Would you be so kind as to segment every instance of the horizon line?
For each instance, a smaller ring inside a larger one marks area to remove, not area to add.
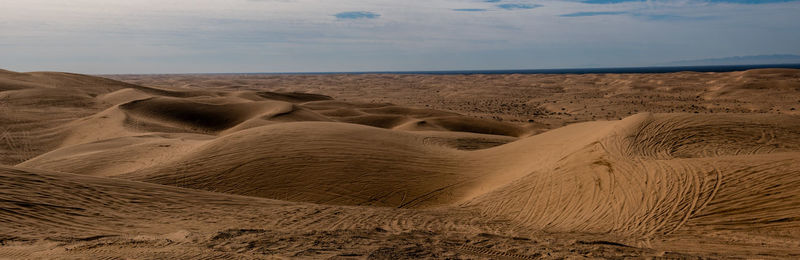
[[[743,71],[753,69],[767,69],[772,68],[781,69],[800,69],[800,63],[779,63],[775,64],[746,64],[724,65],[688,65],[674,66],[666,65],[644,66],[602,67],[574,67],[558,68],[536,69],[476,69],[454,70],[398,70],[394,71],[388,70],[364,71],[329,71],[307,72],[208,72],[162,73],[111,73],[89,74],[98,76],[109,75],[230,75],[253,74],[292,75],[322,75],[345,74],[399,74],[454,75],[499,74],[579,74],[630,73],[634,74],[655,73],[694,72],[726,72]]]

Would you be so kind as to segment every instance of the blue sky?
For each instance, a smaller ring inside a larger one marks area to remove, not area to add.
[[[88,73],[278,72],[422,70],[499,69],[642,66],[685,60],[765,54],[800,54],[800,1],[774,0],[464,0],[395,1],[383,0],[362,1],[350,0],[329,1],[317,0],[125,0],[30,0],[22,1],[0,0],[0,68],[22,71],[53,70]]]

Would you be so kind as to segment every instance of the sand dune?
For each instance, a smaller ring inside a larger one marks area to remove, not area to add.
[[[704,114],[727,113],[800,114],[800,100],[797,96],[798,70],[759,69],[744,72],[714,73],[619,74],[487,75],[387,75],[375,74],[353,75],[262,75],[252,74],[230,75],[114,75],[108,77],[140,85],[195,89],[273,91],[281,92],[296,91],[326,94],[337,100],[396,104],[402,106],[420,107],[457,112],[464,115],[482,118],[501,119],[505,122],[526,123],[532,119],[536,128],[552,129],[576,122],[603,120],[617,120],[641,112],[664,113],[695,113]]]
[[[587,140],[587,144],[552,162],[543,162],[550,167],[537,169],[502,188],[492,191],[469,203],[483,208],[486,214],[504,216],[545,230],[568,231],[607,232],[645,237],[657,234],[668,234],[684,228],[686,223],[692,223],[698,215],[711,218],[731,220],[719,222],[721,226],[703,227],[713,229],[732,229],[759,230],[765,226],[778,226],[792,231],[799,223],[790,216],[798,210],[799,196],[794,190],[798,182],[798,148],[792,144],[800,139],[795,127],[769,129],[771,135],[781,137],[770,140],[763,139],[764,133],[752,128],[754,136],[720,131],[720,126],[696,116],[682,115],[652,115],[642,114],[614,123],[608,134]],[[754,125],[748,117],[726,118],[725,123],[738,123],[739,130]],[[765,121],[792,126],[799,122],[797,117],[785,117]],[[705,122],[705,128],[717,130],[716,135],[702,135],[702,129],[696,129],[701,122]],[[768,143],[784,138],[790,145],[776,149]],[[759,179],[759,184],[742,185],[741,180],[747,178]],[[689,129],[698,134],[697,139],[687,138],[682,130]],[[760,203],[744,203],[744,201],[773,201],[759,210]],[[707,146],[693,147],[698,138],[708,142]],[[715,216],[707,216],[711,211],[704,209],[710,205],[717,208]],[[732,201],[724,194],[734,196],[743,201]],[[754,211],[764,213],[757,216],[746,213]],[[501,146],[489,150],[500,152]],[[598,131],[600,127],[592,126],[592,131]],[[765,170],[778,166],[781,170]]]
[[[621,119],[585,121],[560,127],[534,122],[511,122],[473,117],[456,112],[364,100],[343,101],[322,94],[226,88],[225,81],[213,81],[210,88],[145,87],[96,77],[61,73],[20,73],[0,71],[3,129],[0,150],[4,155],[0,186],[0,256],[44,258],[95,253],[91,248],[116,248],[131,256],[152,257],[162,253],[174,257],[255,257],[266,252],[283,256],[329,257],[350,250],[362,257],[411,254],[396,246],[436,239],[434,248],[410,249],[425,253],[416,257],[534,257],[547,239],[548,257],[589,256],[571,249],[581,248],[600,256],[685,256],[673,251],[702,256],[764,256],[787,257],[800,254],[800,156],[800,116],[792,113],[635,113]],[[761,70],[718,74],[702,98],[719,102],[744,95],[782,100],[797,98],[798,72],[793,70]],[[659,75],[588,75],[561,79],[571,88],[587,80],[599,80],[612,103],[619,96],[675,90],[667,77]],[[278,240],[273,248],[251,244],[265,239],[334,239],[326,243],[346,247],[311,254],[307,244]],[[532,109],[542,111],[577,102],[553,99]],[[672,80],[712,76],[679,72]],[[569,106],[562,113],[587,113],[592,109]],[[357,237],[384,239],[375,247]],[[546,75],[539,79],[543,89],[554,78]],[[532,102],[512,103],[503,107],[518,109]],[[525,75],[512,75],[504,80],[531,80]],[[478,75],[479,80],[496,80],[494,76]],[[786,94],[773,98],[760,92]],[[125,243],[143,243],[142,250]],[[676,98],[675,108],[687,105]],[[52,233],[65,237],[61,242]]]

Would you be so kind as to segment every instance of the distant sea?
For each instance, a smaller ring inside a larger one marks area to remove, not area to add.
[[[459,70],[437,71],[376,71],[354,72],[311,72],[289,73],[245,73],[248,74],[420,74],[443,75],[461,75],[484,74],[592,74],[615,73],[655,73],[692,72],[729,72],[765,68],[785,68],[800,69],[800,64],[762,64],[758,65],[728,65],[706,66],[670,66],[648,67],[628,67],[606,68],[577,68],[555,69],[531,69],[509,70]]]

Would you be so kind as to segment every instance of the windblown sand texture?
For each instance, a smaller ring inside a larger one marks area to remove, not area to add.
[[[175,258],[186,259],[299,258],[386,259],[412,258],[503,259],[652,257],[657,258],[800,258],[800,91],[800,70],[769,69],[727,73],[526,75],[124,75],[101,77],[52,72],[20,73],[0,70],[0,258],[19,259]]]

